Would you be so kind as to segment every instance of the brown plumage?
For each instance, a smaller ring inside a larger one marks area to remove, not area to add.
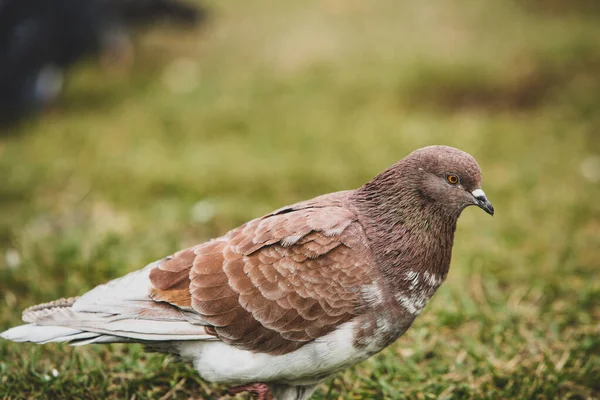
[[[97,342],[140,341],[160,349],[161,345],[193,361],[200,374],[208,380],[241,384],[267,382],[278,399],[303,399],[309,397],[317,382],[374,354],[393,342],[409,327],[447,275],[457,219],[466,206],[477,205],[492,215],[494,210],[482,191],[480,169],[473,157],[459,150],[443,146],[432,146],[415,151],[358,189],[330,194],[283,208],[247,223],[218,238],[178,252],[141,270],[97,288],[77,299],[36,307],[25,312],[24,319],[34,323],[7,331],[2,336],[17,341],[69,341],[76,344]],[[42,334],[35,329],[40,325],[56,327],[56,335]],[[248,389],[257,388],[263,393],[264,385],[249,385]]]
[[[151,296],[154,300],[167,302],[180,307],[190,307],[213,327],[210,332],[225,342],[241,349],[262,352],[274,355],[288,353],[319,337],[328,333],[357,314],[356,306],[361,302],[360,288],[373,282],[368,266],[371,261],[363,232],[354,213],[345,207],[343,201],[348,199],[349,192],[341,192],[333,196],[295,205],[249,222],[230,232],[224,237],[179,252],[158,263],[150,272]]]

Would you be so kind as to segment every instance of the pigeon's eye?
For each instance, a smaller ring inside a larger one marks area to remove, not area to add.
[[[453,185],[459,183],[459,178],[458,176],[453,174],[448,174],[446,178],[448,182],[449,183]]]

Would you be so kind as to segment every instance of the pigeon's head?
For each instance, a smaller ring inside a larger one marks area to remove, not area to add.
[[[412,184],[416,187],[419,194],[429,201],[435,202],[451,213],[459,213],[468,206],[476,205],[491,215],[495,214],[494,209],[481,188],[481,174],[479,165],[471,155],[458,149],[446,146],[429,146],[417,150],[410,154],[401,162],[409,165]]]

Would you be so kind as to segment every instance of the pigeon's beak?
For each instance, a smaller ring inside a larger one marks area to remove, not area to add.
[[[475,204],[489,214],[493,216],[494,214],[494,208],[487,198],[484,191],[480,189],[475,189],[472,193],[475,199]]]

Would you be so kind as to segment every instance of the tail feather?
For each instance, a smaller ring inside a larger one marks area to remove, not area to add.
[[[146,343],[153,342],[161,347],[165,342],[185,340],[218,340],[207,332],[207,323],[196,315],[166,303],[155,301],[148,296],[149,272],[154,264],[150,264],[146,268],[128,274],[123,277],[99,286],[78,298],[62,299],[28,308],[23,312],[23,320],[29,324],[10,329],[0,335],[5,339],[22,342],[27,341],[38,343],[65,342],[75,345],[82,345],[92,343],[138,342]]]
[[[163,342],[185,340],[215,340],[214,336],[207,333],[205,326],[189,323],[182,314],[179,320],[175,320],[170,316],[164,320],[152,318],[146,319],[138,315],[126,315],[103,313],[74,311],[72,307],[63,305],[54,307],[54,303],[49,303],[49,308],[36,306],[27,310],[23,316],[23,320],[30,323],[12,328],[0,334],[2,338],[17,342],[31,342],[42,344],[57,342],[65,342],[74,345],[82,345],[96,343]],[[150,313],[151,318],[157,316]]]
[[[91,344],[98,344],[121,343],[130,343],[141,342],[134,339],[122,337],[111,335],[97,334],[93,334],[96,335],[87,339],[83,338],[82,340],[75,340],[68,342],[72,346],[81,346]]]
[[[58,326],[43,326],[31,323],[19,326],[10,329],[0,334],[2,338],[16,342],[31,342],[39,344],[56,343],[68,343],[73,346],[79,346],[96,343],[100,344],[115,343],[122,343],[135,342],[135,339],[93,332],[83,331],[66,327]]]
[[[79,330],[71,328],[59,326],[40,326],[36,324],[27,324],[12,328],[0,334],[2,338],[16,342],[29,342],[27,341],[43,344],[53,342],[67,342],[73,340],[88,338],[99,335],[89,332],[83,332]]]

